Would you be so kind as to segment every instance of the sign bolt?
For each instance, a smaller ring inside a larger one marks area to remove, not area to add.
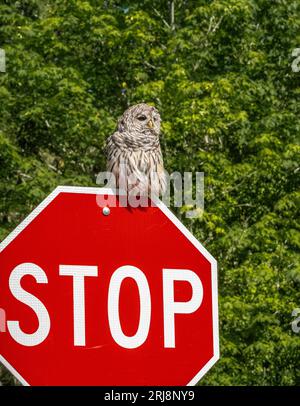
[[[110,210],[109,207],[104,207],[103,210],[103,215],[108,216],[110,214]]]

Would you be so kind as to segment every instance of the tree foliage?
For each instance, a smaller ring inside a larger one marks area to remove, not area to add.
[[[167,172],[201,171],[205,173],[205,213],[192,220],[181,218],[217,259],[219,266],[221,360],[201,381],[201,385],[300,385],[300,337],[291,330],[291,311],[300,305],[300,227],[299,223],[300,195],[299,188],[300,74],[292,71],[292,51],[300,45],[300,2],[296,0],[174,0],[174,20],[171,15],[170,2],[157,0],[107,1],[58,0],[52,1],[27,0],[0,2],[0,47],[6,50],[6,73],[0,73],[0,240],[4,237],[58,184],[95,185],[95,175],[106,167],[103,149],[105,138],[114,130],[116,119],[128,105],[142,101],[154,103],[161,112],[163,120],[163,147]],[[13,382],[3,370],[2,382]]]

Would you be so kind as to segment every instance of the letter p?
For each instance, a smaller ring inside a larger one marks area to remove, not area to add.
[[[164,348],[175,348],[175,314],[190,314],[196,311],[201,305],[203,298],[203,287],[200,279],[192,270],[174,269],[163,269],[163,290],[164,324]],[[192,296],[190,300],[186,302],[175,302],[174,297],[174,281],[182,281],[190,283],[192,290]]]

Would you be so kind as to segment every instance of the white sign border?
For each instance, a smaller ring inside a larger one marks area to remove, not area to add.
[[[218,308],[218,289],[217,266],[217,262],[215,259],[178,219],[159,198],[152,199],[155,204],[176,226],[185,236],[204,256],[211,263],[212,287],[213,325],[213,339],[214,355],[207,363],[193,378],[186,386],[195,386],[198,382],[217,361],[220,357],[219,348],[219,331]],[[124,194],[108,188],[83,187],[69,186],[59,186],[51,193],[24,219],[0,244],[0,253],[39,215],[60,193],[100,194],[111,195]],[[12,366],[0,353],[0,362],[25,386],[31,386]]]

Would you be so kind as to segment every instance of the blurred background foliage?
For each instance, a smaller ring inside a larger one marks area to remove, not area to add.
[[[6,50],[6,73],[0,73],[0,239],[4,238],[44,197],[59,184],[94,186],[97,173],[105,169],[104,144],[106,138],[115,128],[116,119],[128,105],[143,101],[155,104],[163,117],[162,143],[167,171],[205,171],[205,214],[191,220],[181,217],[187,226],[219,261],[221,359],[201,381],[201,385],[300,385],[300,335],[293,332],[291,326],[293,309],[300,306],[300,227],[299,223],[300,197],[299,189],[300,73],[292,72],[293,50],[300,46],[300,0],[155,0],[105,1],[58,0],[48,1],[30,0],[10,1],[0,0],[0,47]],[[3,367],[0,371],[2,384],[16,383]]]

